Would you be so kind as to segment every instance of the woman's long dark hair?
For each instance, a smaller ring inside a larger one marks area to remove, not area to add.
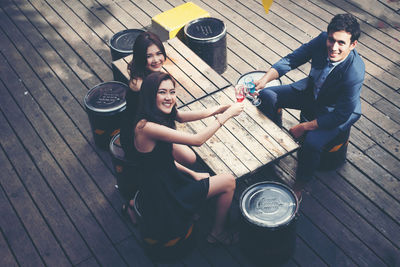
[[[131,80],[138,77],[143,78],[147,76],[151,72],[146,68],[147,64],[147,51],[148,47],[154,44],[158,47],[166,60],[166,55],[165,48],[161,41],[157,35],[151,32],[147,31],[142,33],[138,35],[133,46],[133,57],[132,61],[128,65],[128,71]]]
[[[175,122],[177,111],[175,103],[170,114],[163,113],[157,106],[156,101],[157,94],[161,83],[167,80],[171,80],[175,87],[176,83],[170,74],[162,72],[154,72],[146,76],[139,92],[139,99],[137,104],[131,95],[135,93],[130,90],[128,90],[126,97],[126,107],[124,124],[121,128],[121,144],[128,158],[134,150],[134,131],[138,122],[143,119],[175,129]],[[138,103],[138,106],[136,112],[136,118],[128,117],[131,110],[135,108]]]

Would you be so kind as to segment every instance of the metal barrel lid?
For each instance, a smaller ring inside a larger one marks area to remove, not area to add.
[[[113,49],[119,52],[126,53],[132,53],[133,49],[133,45],[138,35],[145,31],[138,29],[126,29],[128,30],[124,30],[117,33],[110,39],[109,44]]]
[[[98,113],[110,115],[117,112],[124,110],[126,107],[126,103],[125,96],[126,92],[129,88],[123,83],[115,81],[110,81],[99,84],[88,91],[84,99],[84,103],[87,109],[87,110]]]
[[[205,18],[201,18],[193,20],[184,26],[184,31],[185,35],[191,39],[200,41],[205,42],[214,42],[220,40],[226,33],[226,27],[223,21],[216,18],[206,17]]]
[[[258,226],[272,228],[281,227],[279,226],[287,225],[296,215],[298,207],[298,203],[294,193],[290,188],[285,185],[275,182],[261,182],[251,186],[244,191],[241,196],[239,205],[242,214],[247,221]]]
[[[262,76],[267,72],[263,71],[250,71],[252,72],[248,72],[240,76],[237,82],[237,84],[243,84],[244,86],[244,79],[248,76],[254,77],[253,78],[253,80],[256,81],[262,78]],[[277,86],[282,84],[280,79],[276,79],[267,83],[264,88],[270,87],[273,86]]]

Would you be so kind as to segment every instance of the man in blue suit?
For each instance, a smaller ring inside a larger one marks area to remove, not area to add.
[[[262,89],[259,93],[262,103],[258,108],[281,127],[281,118],[277,112],[278,108],[291,108],[306,111],[315,119],[298,124],[290,129],[291,134],[296,138],[304,137],[304,142],[298,153],[298,164],[294,189],[299,197],[305,183],[311,179],[320,162],[320,157],[323,146],[336,137],[342,131],[346,130],[360,118],[361,112],[360,92],[362,87],[365,71],[365,65],[355,49],[361,32],[360,27],[355,17],[350,14],[339,14],[334,17],[328,25],[327,32],[323,32],[318,36],[275,63],[260,80],[256,81],[256,89]],[[267,83],[306,63],[311,60],[311,69],[308,77],[291,84],[264,88]]]

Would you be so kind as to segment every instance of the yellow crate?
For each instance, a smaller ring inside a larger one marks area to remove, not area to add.
[[[206,17],[210,17],[209,13],[198,6],[191,2],[186,3],[171,9],[157,15],[152,18],[152,27],[154,32],[159,35],[160,39],[165,40],[174,38],[176,36],[181,34],[180,31],[187,23],[195,19]],[[177,37],[182,37],[181,35]]]

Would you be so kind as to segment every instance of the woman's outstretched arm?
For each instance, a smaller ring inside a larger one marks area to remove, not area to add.
[[[142,138],[154,140],[159,140],[169,142],[171,143],[184,144],[192,146],[200,146],[210,138],[226,121],[232,117],[240,114],[244,107],[243,103],[235,103],[230,106],[226,111],[218,115],[216,119],[201,131],[195,134],[179,131],[157,123],[147,122],[142,128],[138,129],[140,134],[136,138]]]
[[[201,110],[186,111],[178,110],[176,120],[177,118],[177,121],[182,123],[184,122],[188,122],[206,118],[218,114],[225,112],[231,105],[232,104],[227,104],[229,105],[224,105],[216,106],[214,107]]]

